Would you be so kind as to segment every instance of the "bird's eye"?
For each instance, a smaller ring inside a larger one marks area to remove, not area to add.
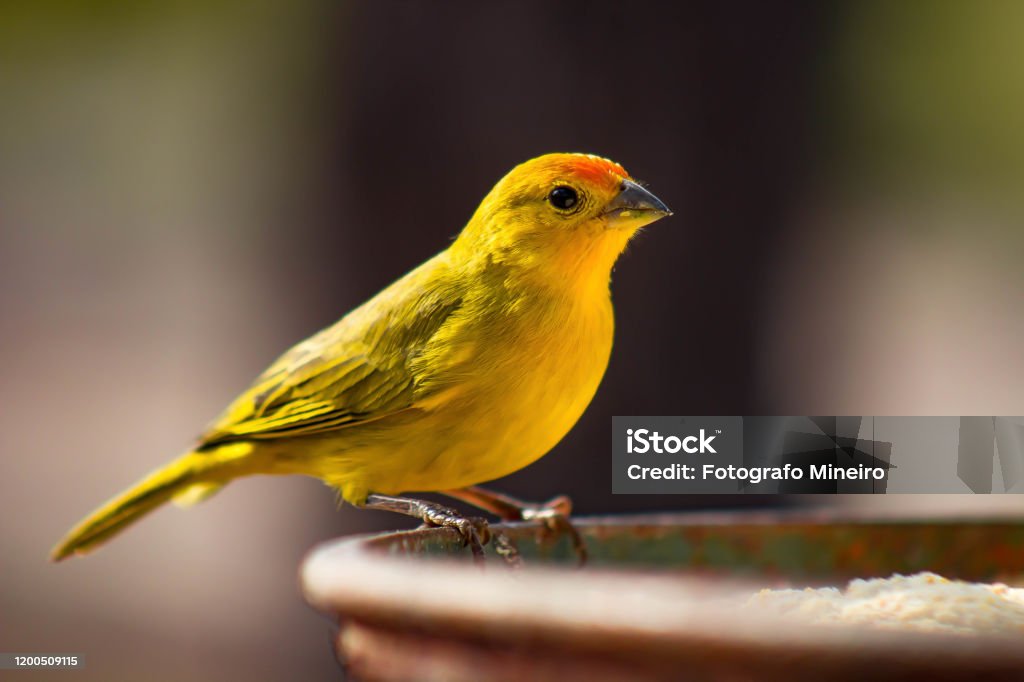
[[[560,186],[553,189],[547,197],[552,206],[563,211],[573,208],[578,203],[578,196],[576,191],[570,187],[564,186]]]

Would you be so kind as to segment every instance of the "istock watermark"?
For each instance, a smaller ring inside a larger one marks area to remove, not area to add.
[[[847,493],[1024,493],[1024,417],[883,417],[855,416],[807,417],[649,417],[613,417],[613,492],[626,494]]]
[[[674,436],[664,437],[656,431],[652,432],[647,429],[626,429],[627,451],[631,453],[644,453],[651,451],[661,454],[665,453],[674,454],[682,451],[690,454],[707,452],[717,453],[710,443],[716,436],[706,436],[705,430],[701,429],[698,436],[688,436],[681,438]]]

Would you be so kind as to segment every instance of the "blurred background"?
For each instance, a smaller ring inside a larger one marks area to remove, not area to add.
[[[337,679],[328,641],[333,627],[303,604],[296,586],[297,563],[312,544],[346,533],[408,526],[395,515],[336,508],[334,493],[313,479],[247,479],[186,514],[169,506],[89,558],[50,566],[47,550],[84,513],[178,452],[273,358],[447,245],[497,178],[518,162],[548,151],[590,151],[618,160],[677,211],[639,237],[614,272],[617,342],[605,382],[581,423],[547,458],[495,486],[533,500],[570,492],[582,514],[762,503],[768,500],[611,496],[608,432],[614,414],[1024,414],[1024,301],[1019,254],[1024,246],[1024,4],[1016,2],[499,2],[102,2],[3,3],[0,22],[0,651],[85,654],[77,680]]]

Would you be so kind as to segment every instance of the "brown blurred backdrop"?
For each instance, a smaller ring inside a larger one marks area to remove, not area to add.
[[[44,561],[49,547],[83,513],[186,447],[194,435],[281,350],[328,323],[446,245],[493,183],[515,163],[548,151],[590,151],[619,160],[677,211],[639,238],[616,270],[617,346],[600,393],[578,426],[549,457],[497,486],[537,500],[568,491],[584,514],[766,501],[611,496],[608,421],[613,414],[1024,414],[1021,272],[1024,152],[1024,5],[1012,2],[338,2],[185,2],[163,6],[108,0],[92,3],[4,3],[0,16],[0,651],[83,653],[89,667],[66,676],[81,680],[335,679],[328,624],[301,604],[294,575],[301,556],[314,543],[340,534],[409,525],[395,516],[336,508],[333,493],[312,479],[244,480],[192,511],[162,510],[93,556],[55,566]]]

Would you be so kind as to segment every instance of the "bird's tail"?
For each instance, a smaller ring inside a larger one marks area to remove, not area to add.
[[[233,477],[225,460],[235,459],[229,455],[225,458],[220,451],[208,452],[190,452],[150,474],[135,485],[96,510],[71,530],[51,552],[51,560],[59,561],[75,554],[85,554],[109,539],[154,509],[173,498],[185,505],[205,499]]]

